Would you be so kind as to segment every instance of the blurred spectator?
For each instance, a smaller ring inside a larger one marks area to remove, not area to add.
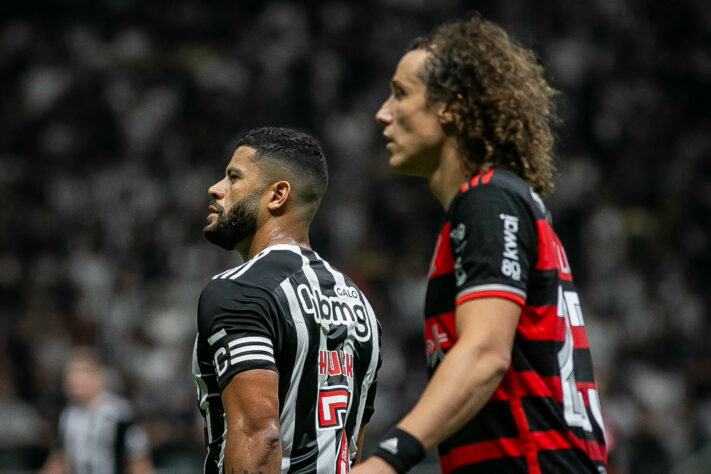
[[[61,413],[57,448],[51,453],[41,472],[45,474],[55,474],[68,473],[77,474],[112,473],[151,474],[153,471],[147,435],[141,427],[135,423],[131,407],[127,400],[107,390],[105,379],[106,373],[95,350],[88,347],[79,347],[73,349],[65,367],[65,389],[70,403]]]

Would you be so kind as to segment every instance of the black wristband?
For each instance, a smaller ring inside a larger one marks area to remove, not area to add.
[[[408,433],[398,428],[394,428],[381,440],[373,454],[383,459],[395,469],[400,474],[404,474],[425,458],[425,451],[423,446],[418,440]]]

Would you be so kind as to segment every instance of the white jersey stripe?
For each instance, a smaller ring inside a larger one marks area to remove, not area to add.
[[[236,267],[229,269],[218,274],[212,277],[212,279],[224,278],[228,275],[238,270],[245,264],[243,264]]]
[[[233,340],[228,343],[229,348],[234,346],[245,343],[262,343],[271,347],[272,346],[272,342],[269,338],[252,336],[253,337],[245,337]]]
[[[263,354],[249,354],[233,358],[229,361],[232,365],[247,361],[258,360],[264,360],[270,362],[275,363],[274,357],[269,355]]]
[[[285,397],[284,407],[280,417],[282,448],[282,456],[281,473],[286,474],[290,467],[290,457],[293,446],[296,415],[295,411],[296,401],[301,380],[304,363],[309,342],[308,330],[295,293],[289,281],[285,280],[280,286],[287,298],[290,314],[294,323],[297,339],[297,343],[294,366],[289,387]]]
[[[361,397],[362,402],[356,405],[362,409],[356,414],[357,418],[356,427],[350,435],[350,439],[346,439],[349,445],[349,456],[353,459],[357,451],[357,440],[359,432],[359,428],[362,418],[368,391],[369,390],[362,390]],[[355,337],[355,325],[348,325],[348,334],[343,347],[344,352],[353,355],[355,351],[354,345]],[[346,287],[346,282],[343,274],[335,269],[326,261],[321,259],[325,267],[333,277],[337,286]],[[373,327],[373,318],[369,322],[371,329],[371,334],[374,334],[373,339],[377,339],[377,324]],[[354,401],[352,396],[348,401],[347,412],[346,418],[350,414]],[[353,378],[348,379],[348,392],[354,394]],[[336,458],[335,462],[338,462],[338,454],[341,450],[340,442],[341,436],[337,441],[339,444],[336,449]],[[371,357],[375,357],[377,367],[377,350]],[[372,384],[372,376],[370,381]],[[362,395],[365,394],[365,399]]]
[[[503,291],[515,294],[525,299],[527,297],[526,292],[520,289],[513,286],[501,284],[486,284],[482,285],[478,285],[469,287],[462,290],[456,294],[456,300],[466,295],[486,291]]]
[[[230,355],[234,356],[248,352],[258,352],[273,355],[273,350],[271,347],[262,345],[252,345],[248,346],[242,346],[234,349],[230,351]]]
[[[226,331],[225,329],[221,329],[221,330],[217,332],[211,336],[207,340],[210,345],[212,345],[218,340],[225,336],[226,336]]]
[[[316,474],[332,474],[335,470],[335,466],[337,458],[337,447],[336,430],[317,430],[316,435],[319,455],[317,459]],[[302,269],[309,283],[312,288],[320,288],[319,279],[307,256],[302,254],[302,258],[304,263]],[[323,329],[319,333],[319,351],[327,351],[327,335],[329,332],[329,322],[322,318],[321,323]],[[317,383],[316,390],[327,385],[327,373],[319,373],[317,377]],[[314,422],[318,427],[318,410],[314,410],[316,418]]]

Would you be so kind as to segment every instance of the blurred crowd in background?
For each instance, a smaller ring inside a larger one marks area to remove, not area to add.
[[[111,386],[131,400],[150,438],[156,467],[169,471],[177,465],[199,473],[204,444],[190,368],[198,293],[212,275],[240,263],[239,256],[208,244],[202,235],[209,199],[206,188],[222,176],[236,137],[254,126],[287,125],[314,133],[324,146],[331,172],[329,190],[311,230],[311,246],[355,280],[370,299],[384,327],[384,361],[369,441],[376,438],[413,404],[425,383],[422,314],[427,269],[442,211],[422,180],[391,174],[374,112],[389,93],[388,82],[400,55],[411,40],[440,22],[476,9],[538,53],[559,96],[562,124],[557,130],[557,190],[547,201],[579,287],[607,425],[611,472],[665,473],[711,441],[711,292],[711,113],[711,4],[701,0],[658,2],[635,0],[547,1],[368,0],[174,2],[49,0],[3,4],[0,25],[0,469],[35,469],[42,463],[56,431],[57,416],[65,401],[61,378],[68,350],[75,345],[96,345],[112,369]]]

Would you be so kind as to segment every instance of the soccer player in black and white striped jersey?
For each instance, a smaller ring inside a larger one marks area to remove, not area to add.
[[[99,473],[114,474],[150,474],[154,472],[151,457],[149,440],[146,431],[135,421],[132,407],[128,400],[108,390],[105,383],[105,368],[96,348],[80,346],[72,349],[65,365],[64,384],[69,403],[61,412],[57,443],[39,474],[95,474]]]
[[[198,329],[193,358],[193,371],[197,387],[200,409],[205,420],[206,456],[204,473],[308,472],[313,473],[345,473],[359,457],[365,425],[372,415],[377,373],[381,360],[378,324],[369,302],[352,281],[324,260],[309,247],[308,228],[327,186],[327,168],[321,149],[313,137],[284,128],[260,128],[247,133],[239,141],[223,178],[208,190],[213,199],[204,233],[208,240],[224,248],[239,251],[246,263],[214,276],[202,291],[198,306]]]

